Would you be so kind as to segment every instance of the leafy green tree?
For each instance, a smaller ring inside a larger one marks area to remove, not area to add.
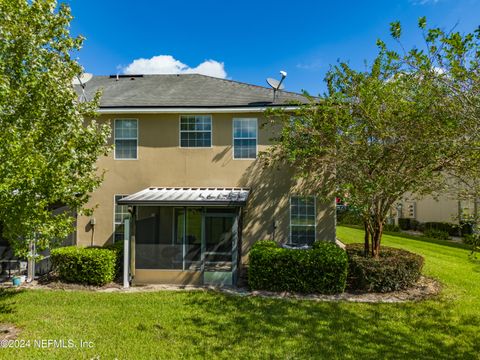
[[[426,45],[423,49],[415,48],[408,51],[393,51],[382,41],[377,41],[378,53],[374,61],[363,71],[354,70],[347,62],[340,62],[331,68],[326,77],[329,92],[321,99],[315,98],[292,113],[280,110],[266,113],[274,124],[282,123],[282,130],[265,158],[271,162],[288,162],[296,171],[298,176],[319,194],[331,199],[333,195],[339,196],[359,211],[363,219],[365,231],[365,253],[379,256],[383,227],[390,211],[405,193],[428,194],[444,186],[446,172],[455,169],[467,153],[474,153],[478,142],[478,117],[474,107],[468,110],[464,107],[467,102],[478,103],[472,88],[479,85],[470,83],[471,71],[478,71],[477,65],[467,69],[465,63],[472,56],[479,62],[478,32],[462,36],[457,33],[446,33],[439,29],[425,30],[426,22],[423,18],[419,20],[419,28],[425,32]],[[391,24],[391,36],[400,43],[401,25],[397,22]]]
[[[469,224],[472,228],[472,234],[464,234],[464,242],[471,246],[472,250],[472,255],[476,257],[476,253],[480,252],[480,212],[479,208],[480,204],[480,146],[476,151],[466,152],[462,160],[452,169],[448,173],[449,181],[447,183],[446,189],[452,196],[456,196],[463,204],[471,206],[467,211],[462,210],[459,214],[458,220],[462,223]]]
[[[427,19],[423,17],[418,20],[418,27],[422,30],[425,43],[425,49],[412,49],[409,53],[403,52],[403,58],[409,70],[422,74],[434,68],[436,79],[440,85],[448,88],[448,95],[444,100],[444,111],[450,112],[449,116],[457,118],[459,122],[459,136],[456,140],[461,144],[458,149],[460,155],[454,158],[444,170],[444,186],[442,190],[455,194],[460,200],[465,200],[473,203],[473,211],[468,215],[468,219],[473,225],[474,232],[473,237],[477,242],[480,237],[479,230],[480,217],[478,207],[480,199],[480,40],[480,27],[471,33],[463,34],[454,30],[447,32],[438,27],[427,29]],[[392,35],[400,45],[401,31],[400,22],[392,23]]]
[[[35,239],[37,248],[41,249],[54,245],[57,239],[63,238],[73,230],[73,220],[70,213],[55,214],[52,210],[59,205],[67,206],[74,211],[82,211],[90,194],[101,182],[102,174],[96,167],[97,158],[109,151],[106,145],[109,129],[94,122],[99,95],[89,101],[80,101],[72,85],[72,80],[82,73],[82,68],[72,56],[82,46],[83,38],[70,36],[69,27],[72,18],[69,7],[62,5],[58,6],[54,0],[0,0],[0,221],[3,225],[3,232],[18,254],[25,254],[30,243]]]
[[[422,67],[432,67],[437,69],[437,80],[449,89],[448,101],[456,102],[458,106],[444,108],[448,110],[454,109],[461,120],[462,134],[460,141],[464,141],[464,146],[460,147],[461,155],[450,167],[445,170],[446,178],[446,190],[455,195],[461,200],[465,200],[473,203],[473,211],[468,215],[468,219],[473,225],[474,232],[473,236],[478,244],[480,238],[479,229],[480,216],[478,206],[480,199],[480,143],[479,139],[480,129],[480,26],[472,33],[463,35],[456,31],[446,32],[439,28],[426,30],[426,19],[422,17],[419,21],[419,26],[423,31],[428,51],[422,52],[415,48],[406,59],[408,65],[417,71],[422,71]]]

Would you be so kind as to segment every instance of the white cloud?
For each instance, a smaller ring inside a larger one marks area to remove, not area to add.
[[[314,61],[316,62],[306,63],[300,63],[296,64],[296,68],[304,70],[317,70],[322,67],[322,64],[318,61]]]
[[[135,60],[122,69],[125,74],[176,74],[189,73],[187,74],[196,73],[221,78],[226,78],[227,74],[224,68],[224,63],[213,60],[207,60],[192,68],[171,56],[172,55],[158,55],[148,59],[140,58]]]
[[[420,5],[435,4],[439,2],[441,0],[411,0],[411,2],[415,5]]]

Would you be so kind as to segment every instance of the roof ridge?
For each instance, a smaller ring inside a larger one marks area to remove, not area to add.
[[[227,82],[234,83],[245,86],[249,87],[258,88],[265,90],[273,91],[273,89],[268,87],[249,83],[236,80],[216,77],[198,73],[181,73],[179,74],[175,73],[170,74],[121,74],[124,75],[133,75],[131,76],[138,75],[142,75],[143,77],[158,76],[200,76],[217,80]],[[301,96],[304,96],[304,94],[292,91],[278,90],[279,93],[290,94]],[[94,77],[100,78],[109,78],[113,75],[94,75]]]

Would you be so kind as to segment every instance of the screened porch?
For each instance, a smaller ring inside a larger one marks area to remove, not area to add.
[[[238,192],[246,190],[238,189],[232,194],[235,189],[197,188],[168,188],[160,192],[169,194],[161,199],[151,193],[165,188],[151,188],[140,196],[132,195],[118,201],[119,205],[129,203],[133,212],[131,244],[133,273],[136,278],[144,278],[156,282],[155,275],[159,282],[177,282],[188,283],[190,278],[194,283],[234,285],[236,281],[239,235],[239,220],[244,202],[248,193],[240,198]]]

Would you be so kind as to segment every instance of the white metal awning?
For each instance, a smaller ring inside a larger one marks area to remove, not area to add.
[[[244,206],[249,196],[250,189],[246,188],[227,188],[205,187],[150,187],[148,188],[123,198],[116,202],[120,205],[153,205],[176,206]]]

